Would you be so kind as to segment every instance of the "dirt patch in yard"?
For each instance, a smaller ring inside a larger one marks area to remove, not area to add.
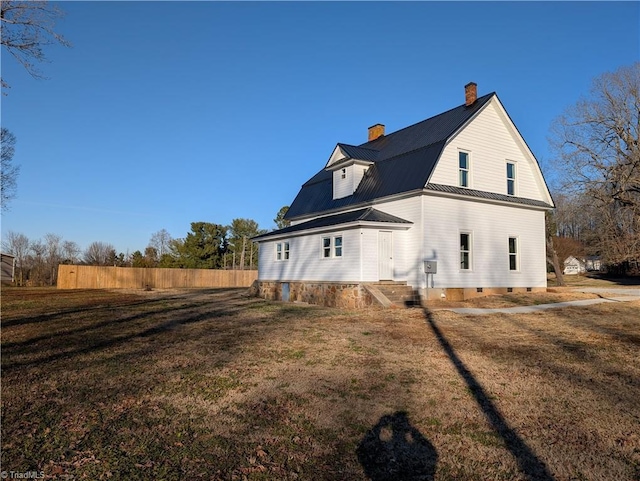
[[[75,291],[9,289],[2,292],[2,469],[21,472],[42,470],[49,479],[365,480],[388,479],[482,480],[490,479],[633,480],[640,474],[640,439],[637,433],[640,408],[640,368],[636,360],[640,343],[639,302],[615,303],[514,316],[500,314],[478,317],[418,309],[353,311],[268,302],[246,296],[246,290],[178,290],[169,292]]]

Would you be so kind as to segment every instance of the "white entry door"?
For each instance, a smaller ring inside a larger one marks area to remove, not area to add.
[[[392,232],[388,231],[379,231],[379,280],[393,280],[393,255]]]

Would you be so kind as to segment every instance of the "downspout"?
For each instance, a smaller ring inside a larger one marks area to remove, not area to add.
[[[362,239],[363,233],[362,228],[360,228],[359,231],[360,234],[359,239],[359,258],[360,256],[359,265],[359,271],[360,269],[359,277],[359,281],[363,283],[363,237]]]
[[[425,277],[422,272],[423,270],[423,262],[426,258],[426,253],[427,235],[425,229],[425,225],[424,206],[425,196],[423,192],[420,197],[420,215],[421,243],[421,259],[420,259],[417,267],[418,269],[418,274],[420,281],[421,290],[424,290],[427,286],[425,279]]]

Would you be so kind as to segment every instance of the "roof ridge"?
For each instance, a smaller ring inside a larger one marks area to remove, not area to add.
[[[372,212],[373,208],[373,207],[370,206],[363,209],[363,213],[358,217],[358,220],[362,220],[365,218]]]
[[[376,164],[388,161],[397,159],[399,157],[413,153],[424,149],[429,148],[441,143],[445,143],[447,139],[442,139],[431,143],[414,149],[409,151],[399,153],[390,157],[379,160],[375,162]]]
[[[379,149],[368,147],[364,147],[361,145],[355,145],[342,142],[338,142],[338,145],[350,147],[365,149],[366,150],[370,150],[375,152],[379,152],[381,150]]]
[[[387,138],[395,134],[416,126],[417,125],[434,119],[445,115],[455,110],[465,106],[465,104],[461,104],[444,112],[440,113],[428,118],[414,123],[410,125],[380,137],[374,140],[366,142],[357,146],[361,148],[371,148],[369,147],[365,147],[366,144],[374,142],[381,138]],[[490,97],[496,95],[496,91],[490,93],[483,96],[477,98],[476,102],[468,107],[471,107],[477,103],[486,101]]]

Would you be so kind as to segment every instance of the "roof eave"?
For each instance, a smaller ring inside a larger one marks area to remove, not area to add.
[[[494,199],[467,194],[463,194],[430,189],[426,187],[421,191],[426,195],[431,195],[443,197],[456,198],[469,201],[474,201],[509,206],[516,206],[529,209],[546,211],[551,210],[555,207],[551,205],[535,205],[517,201],[519,198],[515,197],[511,200]],[[540,203],[545,201],[536,201]]]
[[[336,162],[324,168],[326,169],[324,170],[333,171],[340,169],[353,164],[366,166],[370,166],[375,163],[372,161],[368,161],[360,159],[350,158],[352,157],[347,157]]]
[[[408,230],[414,223],[402,223],[390,222],[358,220],[344,223],[286,232],[280,233],[276,231],[252,238],[250,239],[254,242],[259,242],[296,237],[302,235],[311,235],[320,233],[337,231],[358,228],[381,228],[395,230]]]
[[[401,199],[418,195],[420,195],[423,189],[420,188],[373,199],[357,203],[347,205],[331,209],[304,214],[295,217],[285,218],[290,221],[304,221],[307,219],[311,219],[348,211],[357,210],[363,208],[374,206],[378,204]]]

